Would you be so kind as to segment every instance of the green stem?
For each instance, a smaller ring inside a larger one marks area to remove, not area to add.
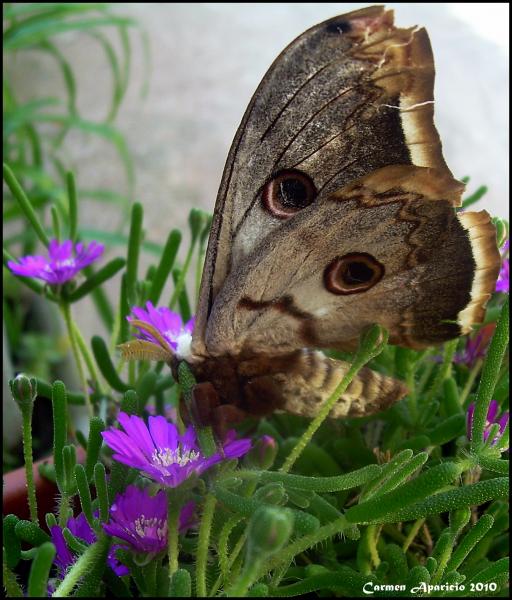
[[[228,519],[224,524],[219,535],[218,542],[218,555],[219,565],[222,577],[226,578],[228,574],[229,570],[228,547],[229,536],[233,530],[243,519],[243,517],[236,515]]]
[[[406,552],[421,528],[425,522],[425,517],[420,519],[416,520],[403,543],[402,549],[404,553]]]
[[[200,523],[197,549],[196,572],[196,592],[198,597],[207,597],[206,580],[206,571],[208,552],[210,534],[216,503],[216,498],[212,494],[208,494],[205,499],[202,518]]]
[[[368,535],[368,548],[372,563],[375,568],[381,563],[377,548],[377,544],[380,533],[381,525],[369,525],[367,529]]]
[[[387,335],[382,328],[376,325],[363,337],[358,351],[351,366],[331,395],[322,405],[317,415],[313,420],[281,467],[280,471],[286,473],[288,472],[311,440],[313,436],[323,422],[327,417],[335,404],[346,390],[351,382],[358,372],[369,360],[377,355],[385,346],[387,339]]]
[[[25,466],[26,480],[28,500],[31,521],[38,524],[38,517],[36,493],[33,472],[32,436],[32,426],[31,428],[33,409],[33,402],[29,403],[22,409],[23,427],[23,450]]]
[[[255,582],[258,577],[258,573],[264,557],[254,557],[252,561],[246,561],[242,573],[233,585],[225,594],[229,597],[236,597],[240,598],[245,596],[250,586]]]
[[[19,597],[23,598],[24,596],[23,590],[17,582],[15,573],[8,567],[6,561],[5,553],[4,551],[3,562],[3,582],[7,597]]]
[[[89,546],[73,565],[67,573],[63,581],[53,594],[52,597],[66,597],[70,595],[73,589],[82,577],[86,576],[97,560],[97,556],[104,552],[104,547],[107,542],[108,544],[108,538],[103,537],[95,543]]]
[[[247,531],[246,529],[240,537],[232,552],[228,562],[228,572],[232,568],[240,553],[246,541],[247,537]],[[228,579],[223,577],[222,572],[217,579],[215,583],[210,592],[210,597],[215,596],[223,581],[227,584]]]
[[[71,308],[69,304],[61,301],[60,306],[67,329],[70,342],[77,367],[79,377],[84,394],[86,404],[90,417],[94,416],[94,413],[88,390],[88,387],[80,356],[77,340],[75,334],[75,325],[71,315]]]
[[[167,490],[168,510],[168,548],[169,570],[169,586],[171,585],[172,577],[179,567],[178,556],[179,558],[179,519],[181,508],[181,494],[178,490],[178,488],[171,488]]]
[[[97,388],[98,392],[103,393],[98,371],[97,371],[91,352],[87,346],[79,328],[76,323],[73,323],[74,331],[78,345],[83,357],[92,380],[97,383]]]

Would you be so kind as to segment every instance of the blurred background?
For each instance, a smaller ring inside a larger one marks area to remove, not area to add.
[[[80,199],[80,230],[84,240],[99,239],[110,247],[104,260],[124,253],[130,203],[135,199],[143,204],[146,245],[141,254],[141,274],[155,259],[171,228],[187,229],[187,218],[191,206],[212,212],[226,156],[240,120],[257,85],[277,54],[300,33],[322,20],[369,5],[364,3],[263,3],[259,4],[187,3],[136,3],[72,5],[4,3],[4,155],[14,166],[49,224],[48,197],[64,197],[63,175],[68,168],[76,173]],[[486,208],[491,214],[508,218],[509,5],[505,3],[390,3],[397,26],[425,25],[432,43],[436,65],[435,117],[448,165],[457,179],[469,175],[468,195],[484,184],[490,189],[476,208]],[[11,252],[19,255],[21,242],[27,248],[26,223],[4,203],[4,229]],[[107,331],[87,297],[74,312],[87,338]],[[115,306],[119,301],[119,276],[109,282],[108,293]],[[35,360],[41,356],[41,339],[27,352]],[[52,344],[47,348],[44,360],[59,349]]]

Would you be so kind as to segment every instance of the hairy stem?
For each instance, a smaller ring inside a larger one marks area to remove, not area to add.
[[[198,543],[197,548],[196,573],[196,592],[198,597],[207,597],[206,582],[206,569],[210,534],[216,503],[216,498],[212,494],[208,494],[205,500],[202,517],[199,529]]]

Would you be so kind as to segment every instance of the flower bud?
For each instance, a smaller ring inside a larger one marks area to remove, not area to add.
[[[379,354],[388,341],[388,333],[386,329],[378,324],[375,324],[365,330],[360,338],[359,349],[359,353],[368,353],[373,357]]]
[[[191,231],[192,239],[196,239],[200,235],[206,220],[206,213],[198,208],[192,208],[189,214],[189,226]]]
[[[278,482],[273,482],[275,483],[270,483],[258,489],[254,495],[256,499],[266,504],[271,504],[276,505],[285,504],[288,499],[288,496],[282,483]]]
[[[248,541],[248,552],[249,556],[260,556],[271,555],[277,552],[286,544],[293,530],[293,513],[273,506],[260,506],[254,513],[249,524]]]
[[[37,382],[35,378],[30,378],[21,372],[15,379],[9,380],[9,384],[13,398],[18,404],[22,411],[27,408],[31,408],[37,395]]]
[[[265,470],[269,469],[273,464],[277,454],[278,448],[276,440],[270,436],[264,435],[258,439],[251,450],[246,456],[244,460],[247,467]]]

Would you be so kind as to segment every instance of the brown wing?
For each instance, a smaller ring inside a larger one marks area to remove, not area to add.
[[[211,355],[288,352],[304,347],[351,349],[365,327],[377,322],[389,330],[391,342],[414,348],[437,344],[467,332],[473,323],[482,321],[485,304],[493,291],[500,264],[494,229],[487,212],[457,214],[451,205],[460,192],[460,184],[437,170],[411,166],[393,166],[384,168],[353,182],[318,205],[309,206],[264,239],[253,252],[231,271],[215,300],[206,331],[206,348]]]
[[[433,123],[433,97],[434,65],[428,36],[424,29],[402,29],[394,27],[392,12],[376,6],[335,17],[308,30],[289,45],[273,63],[251,100],[235,138],[227,160],[217,200],[203,275],[193,346],[195,354],[205,354],[206,326],[215,300],[227,279],[266,237],[283,228],[283,216],[265,206],[261,198],[274,182],[292,203],[307,201],[319,205],[352,181],[386,165],[403,164],[437,168],[443,177],[451,175],[442,157],[440,140]],[[287,189],[282,182],[283,172],[287,178]],[[458,194],[452,201],[459,203]]]

